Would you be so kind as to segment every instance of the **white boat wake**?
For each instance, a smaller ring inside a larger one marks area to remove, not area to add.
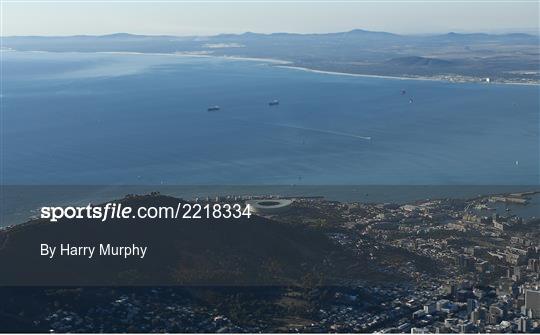
[[[373,139],[369,136],[362,136],[354,134],[342,132],[320,129],[305,127],[285,124],[273,123],[264,123],[264,124],[272,126],[282,127],[301,130],[316,132],[320,133],[329,134],[354,138],[371,141],[369,140]]]

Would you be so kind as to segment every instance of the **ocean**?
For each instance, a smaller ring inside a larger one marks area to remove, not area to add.
[[[539,86],[462,83],[345,76],[302,71],[280,67],[268,62],[172,55],[87,53],[3,52],[2,135],[3,184],[22,185],[351,185],[539,185]],[[220,111],[207,112],[209,106],[220,105]],[[279,106],[268,106],[273,99],[279,99]]]
[[[3,52],[1,157],[3,194],[2,225],[23,221],[39,206],[83,203],[112,200],[128,193],[142,193],[156,190],[190,199],[199,196],[265,194],[324,196],[333,201],[401,202],[440,197],[473,197],[481,194],[539,189],[539,130],[540,94],[538,86],[498,84],[461,83],[336,75],[280,67],[278,62],[158,54]],[[219,111],[209,112],[208,107],[220,106]],[[275,98],[280,105],[269,106]]]

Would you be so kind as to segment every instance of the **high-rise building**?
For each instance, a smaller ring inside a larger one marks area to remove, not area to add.
[[[474,258],[469,256],[465,254],[459,254],[456,259],[456,263],[460,269],[460,270],[465,272],[471,270],[474,266]]]
[[[539,272],[540,270],[540,260],[531,258],[531,259],[528,260],[528,264],[527,269],[533,272]]]
[[[534,319],[539,318],[540,318],[540,290],[534,290],[530,289],[525,291],[525,303],[524,307],[526,315]]]
[[[481,307],[477,307],[474,311],[471,312],[470,316],[470,320],[473,324],[477,325],[481,324],[485,321],[487,312],[485,308]]]
[[[526,333],[528,328],[528,319],[524,317],[520,317],[518,323],[518,331],[524,333]]]
[[[426,314],[430,314],[434,313],[437,309],[437,304],[432,302],[424,305],[424,311]]]
[[[459,324],[459,332],[462,333],[467,333],[471,332],[474,327],[472,323],[471,322],[467,322],[465,323]]]
[[[467,299],[467,313],[470,315],[477,307],[478,306],[477,301],[476,299],[469,299],[471,298]]]

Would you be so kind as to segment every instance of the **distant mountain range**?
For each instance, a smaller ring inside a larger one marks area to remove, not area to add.
[[[212,36],[151,36],[120,33],[97,36],[89,35],[67,36],[13,36],[4,38],[4,47],[22,51],[35,50],[57,52],[97,52],[102,51],[156,53],[190,53],[223,56],[263,58],[273,58],[288,61],[294,66],[323,70],[352,73],[412,77],[427,77],[460,80],[482,80],[487,77],[494,81],[537,83],[540,79],[539,36],[521,33],[503,34],[499,35],[480,33],[461,34],[452,32],[447,34],[429,35],[405,35],[357,29],[345,32],[314,34],[280,33],[265,34],[248,32],[241,34],[223,34]]]

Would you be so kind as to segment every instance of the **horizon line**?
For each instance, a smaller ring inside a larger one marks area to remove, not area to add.
[[[515,28],[505,29],[509,32],[493,32],[477,31],[459,32],[455,31],[416,33],[399,33],[377,30],[371,30],[359,28],[354,28],[349,30],[320,32],[290,32],[286,31],[264,32],[245,31],[236,33],[232,32],[226,32],[210,34],[190,34],[186,35],[164,34],[154,34],[122,32],[115,32],[99,34],[66,34],[44,35],[31,34],[19,35],[0,35],[0,38],[23,37],[63,38],[66,37],[109,37],[117,35],[121,35],[139,37],[178,37],[182,38],[211,37],[218,37],[224,35],[235,35],[239,36],[248,34],[263,35],[269,36],[278,34],[301,35],[320,35],[339,34],[356,32],[377,33],[399,36],[415,36],[419,37],[426,36],[440,36],[453,34],[460,35],[486,35],[499,36],[519,34],[519,35],[540,36],[540,30],[536,28]],[[531,32],[536,30],[536,34]]]

